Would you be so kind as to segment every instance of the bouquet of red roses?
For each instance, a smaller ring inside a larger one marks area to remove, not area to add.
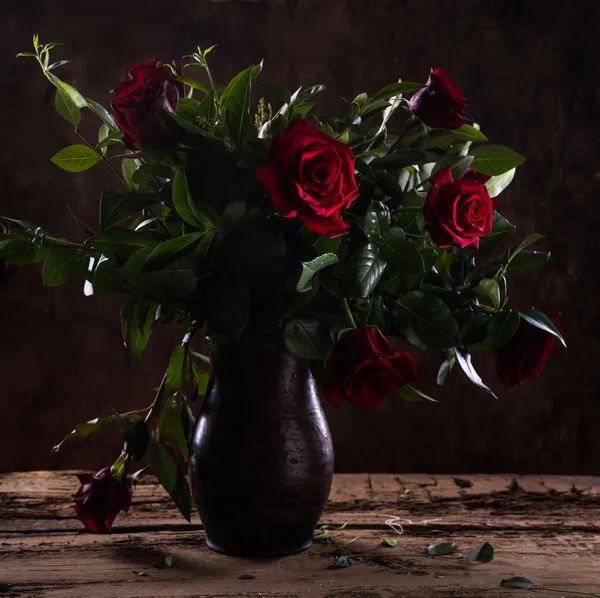
[[[408,401],[427,397],[417,387],[417,371],[410,351],[416,348],[440,354],[439,385],[456,365],[477,387],[491,393],[471,364],[471,351],[488,350],[495,358],[500,381],[508,388],[538,376],[560,335],[555,319],[533,308],[519,309],[508,305],[508,284],[546,264],[550,253],[529,249],[542,236],[532,233],[515,246],[499,245],[516,228],[500,214],[502,193],[525,158],[509,148],[492,144],[467,113],[467,101],[441,68],[433,68],[426,83],[394,82],[373,94],[359,93],[338,118],[317,113],[313,98],[325,89],[321,84],[291,91],[279,83],[261,83],[261,98],[254,104],[251,92],[263,64],[252,65],[221,86],[213,77],[206,59],[212,48],[194,51],[183,66],[154,60],[127,68],[109,109],[86,97],[55,74],[64,61],[49,61],[54,44],[41,45],[36,35],[31,53],[56,91],[56,109],[82,139],[50,158],[62,170],[79,173],[101,163],[111,169],[111,188],[101,195],[97,225],[79,222],[84,233],[80,241],[63,240],[35,224],[4,218],[8,230],[0,235],[0,259],[18,264],[43,262],[42,275],[45,286],[63,285],[72,275],[83,278],[85,295],[121,294],[123,339],[139,359],[155,327],[169,322],[185,329],[183,342],[175,348],[152,405],[133,413],[108,415],[77,426],[56,448],[73,437],[84,437],[113,421],[120,426],[126,446],[114,465],[80,479],[83,486],[75,496],[78,515],[90,530],[109,530],[118,510],[128,510],[132,485],[148,468],[131,473],[131,465],[141,460],[150,445],[160,444],[161,462],[149,462],[162,483],[178,466],[172,447],[159,439],[169,434],[186,460],[194,421],[187,403],[207,391],[209,358],[191,348],[192,336],[207,337],[215,346],[256,334],[282,334],[288,350],[309,361],[326,399],[337,407],[345,401],[370,409],[395,393]],[[191,513],[186,477],[177,475],[177,493],[167,488],[186,517]],[[83,110],[99,121],[98,139],[88,139],[79,129]],[[389,129],[393,116],[404,115],[396,135]]]

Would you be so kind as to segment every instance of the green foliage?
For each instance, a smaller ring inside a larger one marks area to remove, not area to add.
[[[189,330],[182,344],[175,348],[147,418],[118,414],[81,424],[66,438],[84,437],[109,422],[118,421],[127,447],[115,466],[124,477],[130,460],[142,459],[151,438],[150,465],[185,517],[190,518],[191,493],[167,440],[188,460],[193,420],[183,393],[192,388],[191,401],[208,391],[209,374],[193,360],[207,360],[190,349],[189,342],[195,331],[218,345],[260,333],[282,334],[288,349],[308,361],[320,381],[327,372],[329,356],[343,326],[373,326],[420,349],[446,353],[437,378],[440,385],[456,364],[474,385],[490,393],[472,365],[470,350],[494,351],[506,345],[523,320],[564,341],[559,330],[541,311],[509,309],[508,285],[546,264],[551,253],[528,249],[542,237],[534,233],[502,254],[499,246],[516,227],[494,211],[491,233],[480,239],[479,247],[437,248],[422,210],[434,176],[447,166],[456,180],[471,168],[492,178],[485,184],[492,198],[504,192],[525,158],[507,147],[490,144],[477,125],[464,125],[454,130],[430,129],[410,114],[401,136],[391,134],[392,115],[401,116],[409,95],[426,85],[401,81],[384,86],[372,96],[359,92],[341,116],[331,116],[314,109],[316,96],[326,89],[320,84],[291,90],[279,83],[259,84],[267,99],[251,102],[252,83],[262,70],[262,63],[242,70],[224,87],[216,86],[206,58],[214,46],[188,54],[186,65],[202,68],[207,85],[169,65],[164,65],[187,89],[174,110],[156,107],[165,131],[159,140],[138,142],[136,151],[124,149],[122,135],[111,112],[56,76],[65,60],[49,60],[56,43],[42,44],[36,35],[33,50],[19,55],[35,59],[55,91],[55,109],[70,126],[87,130],[86,118],[96,120],[97,142],[65,147],[50,160],[68,172],[82,172],[101,162],[111,168],[110,190],[101,194],[98,231],[76,218],[88,237],[80,243],[59,238],[28,222],[5,219],[0,236],[0,259],[19,265],[43,262],[42,275],[45,286],[63,285],[74,273],[85,277],[84,294],[99,296],[125,294],[121,315],[122,339],[139,360],[155,327],[169,322]],[[285,155],[282,168],[272,158],[282,144],[274,139],[300,118],[311,121],[320,131],[353,152],[354,168],[336,151],[320,153],[323,141],[302,143],[303,155]],[[347,233],[333,239],[311,231],[318,219],[335,216],[347,224]],[[407,400],[433,400],[413,385],[403,385],[395,395]],[[356,182],[359,194],[352,205],[337,209],[345,200],[338,195]],[[354,177],[355,181],[325,182],[331,170],[323,167],[311,182],[311,172],[329,161],[333,177]],[[284,200],[296,214],[281,215]],[[277,208],[270,196],[278,188]]]
[[[93,149],[84,145],[76,144],[65,148],[53,156],[52,155],[51,161],[64,170],[75,173],[84,171],[95,165],[100,159],[99,154]]]

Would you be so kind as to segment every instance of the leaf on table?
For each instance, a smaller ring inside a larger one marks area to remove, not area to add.
[[[394,538],[383,538],[381,542],[381,545],[385,547],[392,548],[397,546],[398,542],[398,540]]]
[[[432,556],[437,556],[453,554],[457,552],[458,550],[457,544],[453,542],[451,543],[442,543],[434,544],[430,545],[427,549],[427,553]]]
[[[165,557],[164,562],[160,562],[154,561],[152,563],[153,566],[160,569],[170,568],[173,566],[173,562],[172,555],[168,553]]]
[[[142,576],[149,576],[146,572],[142,571],[132,570],[132,573],[137,576],[141,577]]]
[[[347,568],[351,566],[355,563],[354,559],[350,558],[346,555],[339,555],[336,556],[332,565],[330,565],[329,569],[338,569]]]
[[[536,585],[533,581],[527,578],[521,577],[514,577],[507,579],[503,579],[501,582],[501,586],[505,588],[516,589],[530,589],[535,587]]]
[[[465,558],[469,560],[484,563],[488,563],[492,561],[494,557],[494,549],[493,545],[488,542],[484,542],[474,549],[465,554]]]

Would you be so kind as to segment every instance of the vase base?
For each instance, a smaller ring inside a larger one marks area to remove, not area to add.
[[[293,555],[307,550],[312,544],[312,539],[301,544],[289,547],[268,549],[263,551],[258,551],[254,548],[248,547],[234,547],[227,549],[212,542],[207,538],[206,542],[208,547],[215,552],[229,556],[252,558],[273,558]]]

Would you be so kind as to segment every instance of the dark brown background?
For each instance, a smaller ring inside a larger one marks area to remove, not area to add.
[[[174,59],[200,45],[220,44],[211,55],[213,70],[222,82],[253,61],[265,58],[263,81],[280,80],[290,85],[324,83],[331,88],[320,104],[325,109],[341,106],[337,97],[371,92],[397,79],[424,81],[430,66],[443,66],[471,102],[472,112],[492,140],[514,148],[528,157],[514,185],[502,196],[500,208],[522,236],[534,231],[545,234],[554,257],[542,273],[517,285],[511,291],[514,306],[534,305],[548,312],[559,311],[570,349],[558,349],[540,381],[509,393],[498,385],[490,358],[477,363],[483,377],[499,392],[498,402],[478,392],[455,371],[445,389],[435,388],[433,363],[416,354],[424,387],[440,398],[439,404],[390,402],[368,414],[348,406],[328,415],[335,441],[338,471],[400,471],[563,472],[599,474],[600,378],[598,328],[599,182],[598,128],[600,3],[596,0],[549,1],[513,0],[301,0],[123,1],[23,0],[3,4],[0,25],[0,128],[2,132],[0,213],[32,221],[59,234],[80,238],[81,232],[68,216],[67,205],[89,222],[94,222],[100,191],[114,180],[100,165],[88,173],[69,175],[50,164],[48,157],[77,138],[53,109],[53,92],[32,60],[14,59],[16,52],[30,50],[31,34],[38,31],[43,41],[61,40],[66,46],[55,53],[57,58],[75,58],[61,73],[87,95],[108,105],[110,91],[127,65],[156,57]],[[171,331],[158,333],[139,364],[132,359],[120,341],[117,301],[83,297],[78,281],[57,289],[42,288],[38,267],[15,269],[0,290],[0,470],[104,466],[118,454],[118,438],[106,433],[52,456],[49,448],[76,423],[106,412],[114,405],[123,410],[147,405],[168,359]]]

